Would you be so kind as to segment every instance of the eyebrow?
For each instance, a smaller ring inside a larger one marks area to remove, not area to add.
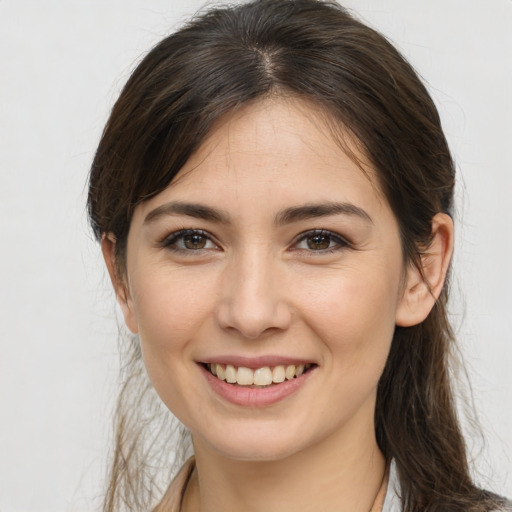
[[[283,225],[311,218],[322,217],[336,215],[345,215],[358,217],[368,222],[373,223],[373,221],[367,212],[361,208],[350,203],[340,202],[328,202],[324,203],[314,203],[288,208],[278,213],[275,218],[276,225]],[[221,224],[231,224],[229,213],[222,210],[201,204],[184,202],[170,202],[162,205],[149,212],[144,220],[144,224],[148,224],[158,218],[164,216],[182,215]]]
[[[350,203],[340,202],[326,202],[328,203],[308,204],[297,207],[288,208],[277,214],[275,221],[278,225],[291,223],[311,218],[335,215],[345,215],[358,217],[373,224],[373,221],[370,216],[366,211],[359,207]]]
[[[149,212],[144,221],[144,225],[162,216],[175,215],[183,215],[217,223],[228,224],[230,223],[229,215],[225,212],[205,205],[193,203],[179,202],[170,202],[162,205]]]

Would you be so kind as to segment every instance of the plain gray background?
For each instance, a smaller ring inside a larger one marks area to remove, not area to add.
[[[0,0],[0,493],[0,512],[93,511],[98,504],[110,430],[110,417],[117,372],[117,332],[114,302],[102,265],[98,246],[92,241],[87,225],[84,204],[87,171],[109,110],[137,58],[205,2],[186,0]],[[512,133],[512,0],[352,0],[344,2],[395,42],[425,78],[438,105],[459,171],[458,194],[457,245],[452,313],[473,386],[476,407],[484,429],[486,444],[473,435],[469,441],[483,485],[512,497],[512,301],[511,297],[512,209],[511,145]]]

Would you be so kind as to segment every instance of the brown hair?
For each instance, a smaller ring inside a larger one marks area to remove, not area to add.
[[[405,261],[420,266],[420,252],[429,245],[432,219],[437,212],[451,213],[454,182],[454,167],[435,105],[412,67],[382,35],[367,27],[334,2],[318,0],[256,0],[239,6],[213,9],[201,15],[154,47],[133,72],[113,109],[92,164],[88,202],[91,224],[97,238],[108,232],[115,236],[119,271],[123,272],[127,234],[135,206],[166,188],[221,116],[271,94],[294,95],[316,104],[328,118],[356,139],[376,170],[380,184],[398,221]],[[404,511],[481,511],[493,509],[491,498],[474,486],[470,478],[464,442],[456,416],[449,367],[453,338],[446,312],[447,285],[429,316],[421,325],[405,328],[397,327],[386,366],[380,380],[375,415],[376,437],[385,456],[396,461]],[[137,458],[139,437],[132,404],[147,404],[148,384],[136,384],[143,373],[136,342],[119,405],[114,461],[104,511],[149,509],[142,495],[150,496],[151,478],[143,471],[153,461]]]

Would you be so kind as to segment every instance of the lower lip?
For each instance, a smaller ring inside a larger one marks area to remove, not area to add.
[[[208,370],[203,365],[199,365],[207,381],[215,393],[233,404],[246,407],[265,407],[277,403],[298,391],[310,377],[315,368],[309,370],[300,376],[290,380],[286,380],[281,383],[262,388],[254,388],[230,384],[217,378]]]

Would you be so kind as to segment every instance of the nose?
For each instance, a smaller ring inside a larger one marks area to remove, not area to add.
[[[227,266],[224,270],[219,301],[216,309],[217,321],[223,329],[237,332],[243,337],[249,339],[256,339],[271,332],[285,331],[290,325],[292,317],[290,304],[287,299],[287,289],[283,275],[283,271],[267,252],[261,249],[251,254],[247,254]]]

